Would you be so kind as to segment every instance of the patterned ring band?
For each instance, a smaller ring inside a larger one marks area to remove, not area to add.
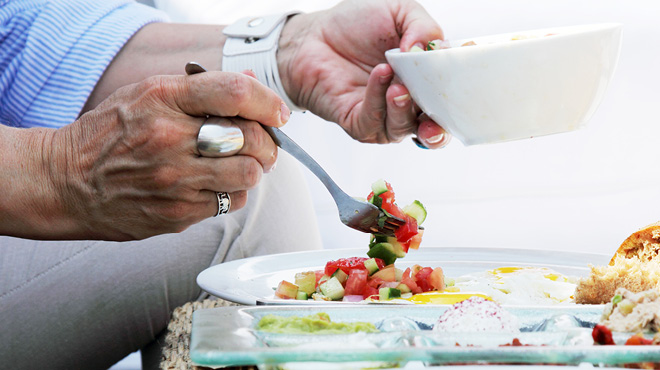
[[[214,217],[228,213],[231,207],[231,200],[228,193],[226,192],[216,192],[216,194],[218,205],[218,211],[216,215]]]

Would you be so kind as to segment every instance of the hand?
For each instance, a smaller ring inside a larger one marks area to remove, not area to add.
[[[278,53],[278,65],[286,91],[295,103],[312,111],[321,117],[338,123],[354,138],[362,142],[377,143],[397,142],[413,132],[426,147],[437,148],[446,145],[450,137],[442,128],[420,112],[411,99],[407,89],[403,85],[396,83],[392,69],[386,62],[384,55],[386,50],[398,47],[407,52],[414,44],[423,45],[430,40],[443,38],[442,30],[420,5],[412,1],[401,0],[391,1],[369,0],[365,1],[346,1],[331,9],[321,12],[297,15],[290,19],[283,30]]]
[[[278,96],[255,79],[239,73],[209,72],[192,76],[158,76],[119,89],[95,109],[85,114],[73,124],[56,131],[52,147],[62,149],[54,154],[54,167],[49,171],[63,200],[61,205],[82,229],[67,236],[118,240],[139,239],[163,233],[178,232],[203,219],[217,214],[216,192],[229,192],[233,211],[242,208],[247,202],[247,190],[257,185],[263,172],[268,172],[275,164],[278,149],[268,134],[257,122],[279,127],[288,120],[289,111]],[[222,158],[200,157],[196,147],[197,134],[207,115],[226,117],[240,127],[245,137],[245,143],[238,155]]]

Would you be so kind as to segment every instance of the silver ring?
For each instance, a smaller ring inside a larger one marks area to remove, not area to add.
[[[231,200],[228,193],[226,192],[216,192],[216,194],[218,205],[218,211],[216,215],[214,217],[228,213],[231,207]]]
[[[240,128],[229,120],[225,118],[215,117],[209,117],[200,128],[197,139],[197,148],[200,155],[206,157],[225,157],[233,155],[239,152],[242,148],[244,144],[244,136]]]

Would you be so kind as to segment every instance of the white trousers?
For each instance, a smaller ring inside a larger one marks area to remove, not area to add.
[[[268,254],[321,248],[321,241],[309,193],[299,165],[289,156],[281,151],[276,170],[264,176],[259,187],[249,192],[248,203],[242,210],[203,221],[178,234],[168,234],[133,242],[77,241],[37,241],[0,236],[0,368],[23,369],[104,369],[131,353],[150,344],[165,330],[173,309],[189,301],[203,298],[204,294],[196,284],[195,279],[199,272],[214,264],[247,257]]]

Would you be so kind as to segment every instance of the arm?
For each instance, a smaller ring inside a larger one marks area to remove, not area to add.
[[[289,118],[280,98],[249,76],[233,73],[208,73],[198,76],[163,76],[144,79],[148,75],[174,72],[180,75],[187,61],[167,47],[186,49],[202,63],[220,55],[214,31],[202,25],[185,37],[180,27],[170,33],[171,39],[156,47],[160,50],[148,60],[150,69],[131,68],[131,60],[139,60],[155,34],[147,31],[166,25],[150,24],[137,33],[132,44],[115,57],[124,42],[145,24],[158,19],[151,14],[125,8],[121,0],[104,2],[58,1],[42,8],[25,0],[3,4],[0,20],[3,25],[3,53],[0,57],[1,73],[0,122],[23,127],[44,126],[39,128],[20,129],[0,126],[0,230],[0,234],[42,239],[139,239],[162,233],[177,232],[217,212],[216,192],[229,192],[234,211],[246,204],[247,191],[258,183],[262,172],[268,172],[275,164],[277,148],[258,122],[279,127]],[[194,141],[206,114],[227,117],[243,130],[246,143],[237,156],[215,159],[199,157]],[[93,97],[104,101],[75,120],[94,87]],[[196,41],[187,48],[183,47],[200,28],[204,28],[209,44]],[[98,80],[112,58],[121,68],[112,68]]]
[[[202,65],[208,70],[221,70],[222,60],[222,48],[226,38],[222,33],[223,26],[158,23],[152,23],[139,30],[122,49],[103,74],[95,87],[85,105],[83,112],[92,109],[120,87],[140,81],[148,77],[158,75],[183,75],[186,62],[195,61]]]

